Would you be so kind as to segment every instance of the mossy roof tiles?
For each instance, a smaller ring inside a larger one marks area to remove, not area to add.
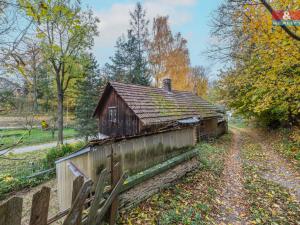
[[[151,125],[169,122],[184,118],[195,117],[206,118],[218,116],[216,107],[200,97],[186,91],[179,91],[173,90],[171,93],[161,88],[159,88],[115,82],[109,82],[107,85],[112,87],[141,121],[145,125]],[[95,113],[101,108],[101,99],[100,100]],[[101,98],[105,97],[103,94]]]

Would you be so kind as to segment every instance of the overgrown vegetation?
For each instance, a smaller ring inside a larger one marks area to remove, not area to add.
[[[275,131],[272,132],[267,135],[267,139],[270,143],[273,148],[274,149],[284,156],[292,163],[298,167],[299,170],[300,168],[300,133],[299,128],[295,127],[294,129],[282,129]]]
[[[51,178],[55,175],[55,170],[48,170],[50,169],[54,169],[55,161],[59,158],[68,155],[84,146],[85,143],[80,142],[75,144],[68,144],[58,147],[52,148],[48,150],[43,150],[34,152],[30,152],[19,154],[15,154],[11,153],[5,158],[0,158],[0,200],[4,198],[11,193],[20,190],[38,185]],[[48,171],[39,175],[37,174],[43,171]]]
[[[299,87],[300,82],[299,69],[299,62],[300,56],[299,52],[300,42],[292,38],[279,26],[273,26],[271,14],[267,12],[263,4],[257,4],[255,0],[243,1],[237,1],[225,0],[219,7],[215,15],[212,33],[214,37],[222,41],[215,44],[211,50],[211,57],[232,62],[232,66],[220,73],[220,79],[218,82],[220,101],[224,102],[238,113],[250,118],[254,117],[259,121],[261,126],[278,127],[284,125],[296,125],[299,118],[299,100],[300,96]],[[270,3],[274,9],[283,9],[296,10],[299,4],[288,0],[278,0]],[[300,31],[299,27],[294,26],[293,31],[299,35]]]
[[[228,134],[211,143],[203,143],[198,145],[199,153],[199,169],[187,175],[179,182],[173,186],[153,196],[135,208],[129,211],[121,212],[120,224],[198,224],[212,224],[214,215],[218,209],[215,207],[217,199],[215,199],[217,190],[221,184],[221,180],[220,177],[223,170],[224,162],[224,155],[229,147],[231,140],[231,135]]]
[[[269,170],[266,166],[266,156],[259,144],[250,142],[246,138],[244,141],[243,150],[242,150],[245,161],[244,165],[245,187],[247,191],[247,198],[249,206],[249,213],[248,217],[252,224],[297,224],[296,221],[300,221],[300,205],[287,189],[273,182],[263,178],[264,171]]]

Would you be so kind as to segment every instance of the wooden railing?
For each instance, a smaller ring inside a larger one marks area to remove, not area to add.
[[[51,188],[47,187],[42,187],[42,189],[33,195],[29,225],[47,225],[51,224],[63,218],[63,225],[97,225],[102,224],[106,214],[108,219],[109,224],[115,224],[118,207],[118,195],[122,189],[123,184],[128,175],[124,174],[121,174],[120,164],[116,163],[113,167],[112,174],[112,184],[111,191],[108,192],[108,197],[104,199],[104,194],[105,182],[109,173],[105,168],[101,173],[95,190],[94,197],[88,198],[91,193],[93,183],[92,180],[82,174],[75,165],[70,165],[70,169],[73,170],[76,177],[73,183],[72,200],[71,208],[59,213],[48,220],[49,205]],[[12,198],[0,205],[0,225],[21,225],[23,199],[19,197],[12,197]],[[83,217],[82,212],[85,208],[89,213]]]
[[[58,221],[65,225],[97,225],[102,224],[105,218],[110,225],[115,224],[119,206],[124,208],[124,198],[120,193],[124,193],[134,187],[186,161],[190,164],[192,159],[197,156],[198,150],[194,149],[166,161],[133,176],[127,178],[127,174],[122,173],[120,163],[116,163],[112,157],[110,165],[114,165],[109,170],[105,169],[101,172],[92,196],[91,192],[93,184],[92,180],[79,170],[77,166],[70,162],[68,165],[69,169],[75,177],[72,186],[72,203],[70,208],[63,211],[48,219],[49,204],[51,188],[45,187],[33,195],[29,225],[50,225]],[[14,197],[0,205],[0,225],[20,225],[22,218],[22,209],[23,199],[19,197]],[[131,199],[125,201],[131,205],[134,205],[131,200],[135,201],[138,195],[134,195],[135,200]],[[138,197],[137,203],[149,195],[146,194]],[[193,169],[193,166],[182,173],[183,174]],[[108,180],[110,180],[111,186],[105,185]],[[166,178],[170,180],[180,178],[173,175],[173,179]],[[87,214],[82,214],[83,210],[87,211]],[[118,201],[122,196],[121,202]],[[148,192],[151,188],[147,188]]]

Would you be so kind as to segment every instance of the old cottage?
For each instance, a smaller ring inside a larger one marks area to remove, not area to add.
[[[113,82],[109,82],[106,86],[100,99],[94,114],[99,120],[99,126],[100,132],[115,138],[108,138],[101,140],[92,140],[89,145],[74,153],[56,161],[56,171],[58,183],[58,190],[59,204],[62,211],[71,206],[72,194],[70,190],[72,186],[76,170],[72,169],[74,165],[88,177],[94,181],[98,181],[99,175],[103,168],[110,170],[111,160],[115,160],[120,162],[122,171],[127,171],[131,177],[141,172],[154,167],[169,160],[175,160],[176,156],[180,158],[179,163],[189,159],[194,156],[194,152],[193,147],[199,139],[205,138],[222,134],[226,131],[226,121],[218,108],[199,97],[187,92],[172,90],[171,85],[171,81],[168,79],[164,81],[164,88],[158,88]],[[170,168],[169,165],[164,168]]]
[[[197,126],[197,135],[198,139],[219,135],[227,131],[227,124],[222,113],[213,105],[200,97],[189,92],[183,91],[172,90],[171,80],[166,78],[163,82],[163,88],[159,88],[144,86],[114,82],[110,82],[106,85],[94,114],[99,120],[99,132],[111,137],[131,136],[146,133],[151,133],[156,131],[169,129],[178,126],[185,126],[190,125]]]

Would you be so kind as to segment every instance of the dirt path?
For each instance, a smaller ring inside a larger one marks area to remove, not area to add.
[[[252,141],[257,141],[263,150],[265,159],[263,163],[260,163],[260,165],[263,169],[261,171],[261,176],[266,179],[278,184],[286,188],[297,198],[298,202],[300,202],[300,173],[293,168],[285,159],[272,149],[270,145],[263,140],[263,138],[256,133],[252,131],[246,130],[242,130],[250,136],[254,140]]]
[[[224,180],[224,186],[221,191],[220,202],[221,208],[221,213],[217,219],[218,224],[245,224],[246,220],[245,217],[247,209],[245,203],[245,194],[243,177],[242,162],[240,155],[240,136],[239,131],[233,130],[233,137],[232,146],[226,158],[225,163],[225,167],[223,172]]]
[[[283,187],[300,202],[300,174],[281,156],[274,150],[271,147],[259,134],[248,129],[239,129],[233,128],[232,131],[233,132],[232,145],[225,160],[225,165],[223,173],[223,188],[221,188],[219,196],[220,214],[216,217],[217,224],[249,224],[249,207],[247,204],[248,199],[244,185],[243,162],[247,159],[241,158],[244,139],[247,135],[251,143],[256,144],[261,147],[263,154],[261,161],[252,161],[247,163],[258,165],[260,176],[265,179],[278,184]]]

